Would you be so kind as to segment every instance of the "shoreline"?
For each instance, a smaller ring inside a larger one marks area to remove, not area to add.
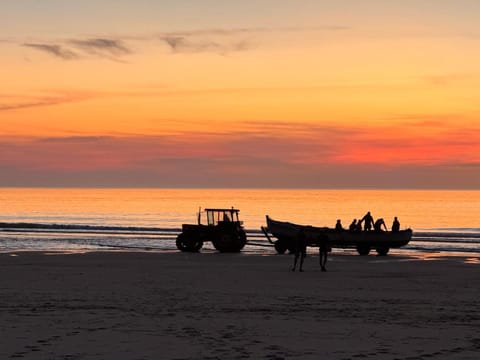
[[[322,357],[340,359],[363,357],[375,359],[425,358],[448,359],[476,359],[480,350],[480,308],[478,267],[461,257],[425,261],[402,255],[376,256],[355,256],[335,254],[329,256],[326,274],[320,271],[317,254],[310,254],[305,260],[305,273],[290,272],[293,258],[286,255],[221,254],[213,251],[196,254],[177,252],[122,252],[103,251],[69,255],[32,252],[0,254],[1,337],[0,358],[49,359],[226,359],[260,358],[315,359]]]
[[[446,251],[405,249],[393,249],[384,257],[373,252],[368,255],[364,256],[359,255],[355,249],[335,249],[327,255],[330,259],[333,256],[342,256],[385,259],[400,259],[403,261],[428,261],[453,260],[473,264],[480,264],[480,253],[476,252]],[[0,250],[0,257],[5,255],[14,257],[20,254],[32,254],[49,256],[56,255],[75,255],[119,253],[126,254],[130,253],[135,254],[139,253],[152,254],[183,254],[177,249],[143,248],[125,248],[119,247],[108,249],[63,249],[41,250],[22,249]],[[182,253],[197,256],[212,254],[217,254],[221,256],[232,255],[269,257],[267,256],[284,257],[293,256],[293,254],[277,254],[274,250],[270,252],[257,251],[253,249],[243,250],[237,253],[220,253],[212,247],[204,249],[197,253]],[[318,257],[318,252],[317,248],[308,247],[307,252],[307,257]]]

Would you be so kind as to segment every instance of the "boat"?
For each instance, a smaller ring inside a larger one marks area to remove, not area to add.
[[[355,248],[360,255],[368,255],[373,248],[380,255],[386,255],[391,248],[399,248],[408,244],[411,239],[413,232],[411,229],[407,229],[394,232],[390,231],[361,231],[339,230],[326,227],[319,227],[308,225],[301,225],[289,222],[274,220],[266,214],[266,220],[267,226],[261,229],[271,243],[273,243],[275,248],[278,253],[284,253],[288,250],[294,253],[295,246],[295,242],[300,232],[303,231],[307,241],[307,246],[318,247],[320,243],[326,241],[331,248]],[[270,236],[271,233],[277,240],[273,241]]]

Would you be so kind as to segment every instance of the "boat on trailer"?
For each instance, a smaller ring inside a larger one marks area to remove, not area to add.
[[[355,248],[360,255],[368,255],[372,249],[375,249],[379,255],[385,255],[389,252],[390,248],[399,248],[408,244],[411,239],[413,231],[411,229],[407,229],[394,232],[390,231],[362,231],[338,230],[326,227],[319,227],[308,225],[300,225],[295,223],[273,220],[266,214],[266,220],[267,226],[261,229],[271,243],[273,243],[277,252],[283,254],[288,250],[294,253],[296,239],[301,231],[304,232],[308,246],[317,247],[321,243],[326,241],[331,248]],[[269,234],[272,234],[277,240],[272,240]]]

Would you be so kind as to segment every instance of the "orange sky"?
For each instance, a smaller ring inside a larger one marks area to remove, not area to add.
[[[477,2],[462,0],[463,6],[454,7],[447,1],[427,1],[412,8],[410,1],[390,5],[374,0],[363,2],[301,1],[294,9],[288,1],[238,4],[211,0],[201,6],[185,2],[157,4],[144,0],[131,4],[106,1],[101,8],[92,1],[70,5],[54,0],[45,2],[42,12],[35,1],[8,5],[0,18],[8,29],[0,40],[0,73],[0,186],[135,186],[370,187],[480,188],[480,150],[479,93],[480,31]]]

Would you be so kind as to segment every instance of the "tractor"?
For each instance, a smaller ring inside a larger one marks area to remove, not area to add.
[[[246,233],[238,216],[239,210],[233,208],[227,209],[215,208],[217,209],[210,208],[198,213],[198,224],[182,224],[182,232],[177,236],[176,243],[177,248],[184,252],[199,252],[205,241],[211,241],[216,250],[220,252],[238,252],[246,245]],[[201,224],[204,217],[206,218],[206,224]]]

